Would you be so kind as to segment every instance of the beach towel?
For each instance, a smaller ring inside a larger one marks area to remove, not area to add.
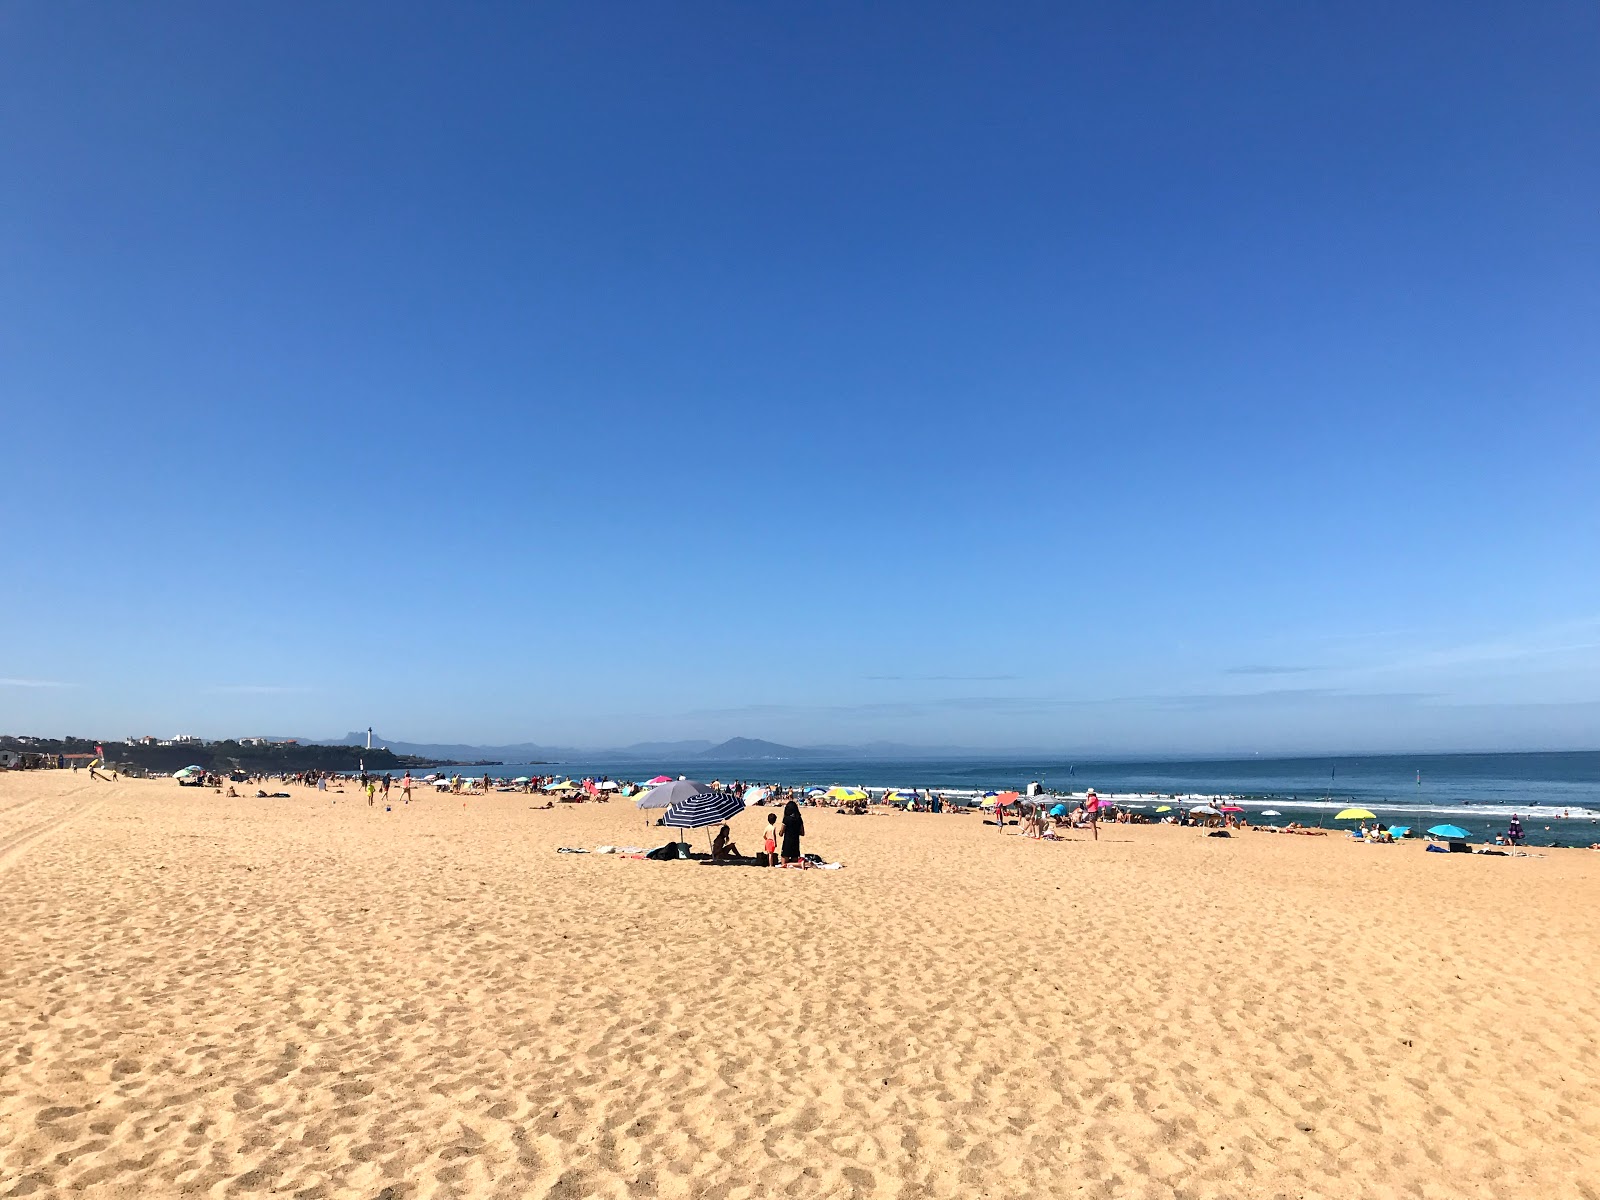
[[[589,854],[588,850],[584,848],[560,847],[556,850],[558,854]]]

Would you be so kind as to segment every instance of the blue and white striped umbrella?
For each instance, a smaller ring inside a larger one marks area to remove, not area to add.
[[[724,823],[745,809],[746,803],[740,796],[708,789],[676,801],[668,809],[662,821],[664,826],[681,829],[696,829]]]

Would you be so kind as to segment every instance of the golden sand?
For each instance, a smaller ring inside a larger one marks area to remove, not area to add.
[[[973,816],[807,814],[807,848],[848,864],[838,872],[723,868],[556,854],[556,846],[657,843],[627,802],[530,811],[530,797],[425,798],[397,811],[299,788],[291,800],[234,800],[162,781],[109,784],[55,772],[0,775],[0,1196],[665,1197],[1594,1197],[1600,1194],[1600,855],[1578,850],[1511,860],[1248,833],[1225,842],[1173,827],[1120,827],[1043,845],[1002,835]],[[760,809],[733,822],[743,849],[759,849]]]

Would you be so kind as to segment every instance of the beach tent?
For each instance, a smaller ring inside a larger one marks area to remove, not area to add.
[[[636,801],[637,807],[644,809],[666,809],[679,802],[699,794],[712,791],[705,784],[690,780],[676,780],[663,783],[651,788]]]
[[[1376,819],[1376,814],[1363,808],[1346,808],[1334,816],[1336,820],[1361,820]]]
[[[1068,806],[1064,803],[1057,803],[1049,809],[1048,814],[1052,817],[1058,817],[1067,815],[1069,811]]]

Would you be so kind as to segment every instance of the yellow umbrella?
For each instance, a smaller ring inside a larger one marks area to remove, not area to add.
[[[1338,820],[1355,819],[1360,820],[1375,819],[1375,813],[1362,808],[1347,808],[1338,813],[1334,819]]]
[[[852,800],[867,799],[867,793],[859,789],[851,787],[833,786],[825,794],[827,798],[843,800]]]
[[[572,781],[568,780],[552,785],[545,790],[552,792],[554,791],[567,790],[577,787]]]
[[[897,790],[886,794],[883,799],[885,803],[917,802],[920,798],[915,791],[905,792]]]
[[[1154,810],[1159,813],[1168,812],[1172,811],[1172,806],[1168,805],[1163,805],[1158,807]]]

